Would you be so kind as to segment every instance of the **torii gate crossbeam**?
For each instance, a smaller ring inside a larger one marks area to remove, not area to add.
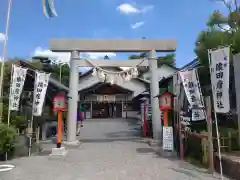
[[[79,53],[84,52],[150,52],[150,57],[149,55],[148,62],[144,61],[140,66],[144,66],[149,65],[151,74],[151,83],[150,87],[151,95],[152,115],[153,131],[154,139],[160,143],[162,139],[162,125],[160,119],[160,112],[159,108],[158,99],[154,97],[159,94],[158,80],[157,75],[157,67],[156,52],[175,52],[177,44],[176,40],[172,39],[105,39],[51,39],[50,42],[50,49],[54,52],[71,52],[70,69],[69,92],[68,108],[67,131],[67,145],[78,145],[78,142],[76,138],[76,120],[78,96],[78,85],[79,77],[78,66],[89,66],[89,63],[79,58]],[[97,66],[120,67],[127,67],[136,66],[141,60],[118,61],[110,60],[96,60],[93,64]]]
[[[145,66],[145,67],[149,65],[148,59],[143,59],[125,60],[110,60],[98,59],[94,60],[78,58],[79,61],[76,62],[76,65],[79,67],[92,67],[92,66],[93,63],[95,66],[102,67],[134,67],[138,65],[139,66]],[[92,63],[91,65],[88,61],[90,61]]]

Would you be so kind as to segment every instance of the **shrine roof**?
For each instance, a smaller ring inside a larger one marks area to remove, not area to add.
[[[133,92],[120,86],[115,84],[112,85],[107,83],[102,82],[98,82],[100,83],[95,84],[88,88],[82,90],[81,93],[92,94],[92,93],[103,94],[101,93],[106,94],[118,94],[127,93],[131,93]],[[107,89],[107,93],[106,91]]]

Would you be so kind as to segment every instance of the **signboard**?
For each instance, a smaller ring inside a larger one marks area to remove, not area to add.
[[[115,102],[115,98],[116,100],[115,95],[97,95],[97,101],[100,102]]]
[[[215,111],[218,113],[225,113],[229,112],[230,108],[229,91],[229,66],[230,48],[228,47],[223,47],[225,48],[220,48],[216,50],[210,50],[208,51],[209,57],[210,70],[211,78],[212,89],[214,104]]]
[[[173,128],[171,127],[163,127],[163,150],[173,151],[174,150],[173,135]]]
[[[179,74],[181,78],[186,96],[192,110],[192,121],[197,121],[206,119],[205,118],[205,114],[203,108],[204,107],[203,103],[202,96],[200,88],[200,85],[197,77],[197,73],[195,69],[191,70],[183,71],[181,72],[180,70]]]

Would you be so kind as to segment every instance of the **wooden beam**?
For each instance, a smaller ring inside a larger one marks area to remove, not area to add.
[[[75,50],[82,52],[144,52],[154,50],[157,52],[172,52],[176,51],[177,43],[178,42],[174,39],[50,39],[50,48],[52,51],[59,52],[69,52]]]
[[[76,66],[81,67],[92,67],[92,64],[99,67],[133,67],[137,65],[142,66],[148,66],[148,61],[147,59],[129,60],[103,60],[105,59],[99,60],[90,60],[80,59],[76,61]],[[91,63],[87,62],[90,61]]]

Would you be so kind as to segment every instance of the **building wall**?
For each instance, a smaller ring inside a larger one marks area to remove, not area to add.
[[[157,69],[158,78],[159,82],[164,76],[166,78],[172,75],[172,74],[176,72],[176,70],[168,66],[165,65],[161,66],[161,67]],[[151,72],[147,71],[149,72],[144,73],[142,76],[142,77],[144,80],[148,80],[149,81],[151,77]]]

